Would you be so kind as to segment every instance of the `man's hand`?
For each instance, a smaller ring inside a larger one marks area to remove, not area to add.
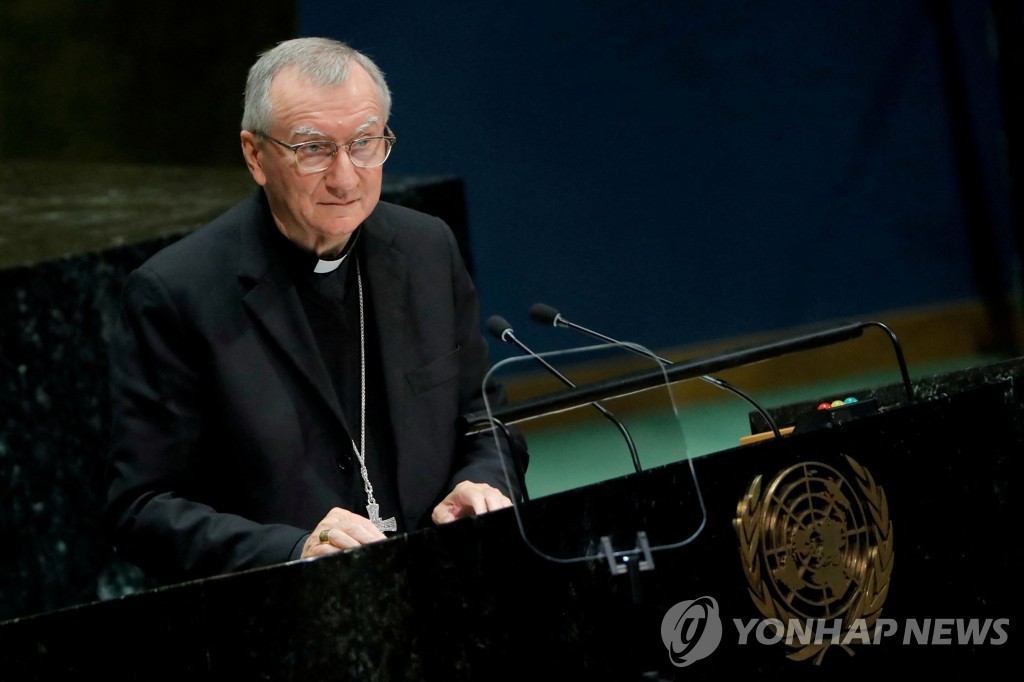
[[[341,508],[335,507],[318,523],[305,543],[300,558],[317,557],[366,544],[387,539],[385,535],[367,518]]]
[[[462,481],[434,509],[432,513],[432,519],[435,524],[444,524],[465,517],[484,513],[512,506],[512,501],[499,490],[487,484]]]

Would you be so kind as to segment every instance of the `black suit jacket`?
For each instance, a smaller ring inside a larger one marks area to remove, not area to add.
[[[123,291],[122,313],[111,343],[113,426],[107,517],[115,547],[124,558],[165,579],[193,578],[286,561],[333,505],[361,513],[365,502],[340,499],[337,462],[352,452],[337,396],[280,253],[273,247],[276,228],[261,190],[208,225],[158,253],[128,277]],[[372,319],[376,322],[396,458],[397,492],[406,528],[427,525],[433,506],[462,479],[492,484],[512,495],[492,436],[465,437],[458,430],[458,415],[485,408],[481,385],[488,367],[486,343],[480,332],[478,299],[449,227],[436,218],[382,201],[361,227],[360,245]],[[488,398],[493,406],[503,400],[498,388]]]

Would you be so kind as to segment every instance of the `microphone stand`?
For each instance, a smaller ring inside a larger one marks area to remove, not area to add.
[[[505,419],[512,423],[610,397],[616,397],[662,385],[667,378],[670,383],[756,362],[795,352],[811,349],[859,337],[867,326],[877,326],[888,333],[895,349],[909,404],[914,401],[913,390],[900,345],[891,330],[879,321],[849,323],[767,343],[746,347],[715,355],[677,363],[660,371],[647,371],[549,395],[495,411],[495,417]],[[463,422],[471,432],[480,421],[489,421],[488,415],[468,414],[463,416]]]
[[[501,341],[514,344],[527,355],[531,357],[570,388],[576,388],[575,384],[549,363],[540,355],[534,352],[515,336],[511,326],[502,318],[498,316],[492,316],[488,320],[486,325],[490,333]],[[600,403],[595,401],[590,404],[610,421],[621,433],[629,450],[635,471],[639,473],[642,469],[635,444],[625,425]]]
[[[570,328],[610,344],[623,345],[618,340],[572,322],[568,320],[552,307],[542,303],[531,305],[530,314],[531,318],[538,323]],[[777,423],[767,410],[748,394],[732,384],[713,376],[706,375],[698,377],[704,381],[731,392],[745,400],[754,407],[766,422],[776,438],[781,439],[782,435]],[[667,365],[673,365],[673,362],[653,353],[649,356]],[[633,352],[647,356],[648,353],[635,348],[629,347]]]

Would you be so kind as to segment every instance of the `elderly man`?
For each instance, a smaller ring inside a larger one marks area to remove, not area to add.
[[[391,96],[382,73],[370,59],[344,44],[328,39],[304,38],[283,42],[260,56],[247,77],[241,148],[257,189],[253,196],[151,258],[126,279],[120,319],[111,344],[113,427],[107,518],[118,553],[154,576],[169,580],[194,578],[331,553],[387,538],[386,533],[402,532],[507,507],[516,492],[492,436],[466,437],[457,430],[458,415],[483,408],[482,380],[488,368],[476,293],[449,228],[440,219],[380,201],[383,166],[396,140],[388,125]],[[502,400],[499,387],[488,400]]]

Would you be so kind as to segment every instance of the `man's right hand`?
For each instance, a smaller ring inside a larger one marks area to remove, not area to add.
[[[387,539],[385,535],[367,518],[336,506],[319,522],[305,542],[300,558],[317,557],[366,544]]]

